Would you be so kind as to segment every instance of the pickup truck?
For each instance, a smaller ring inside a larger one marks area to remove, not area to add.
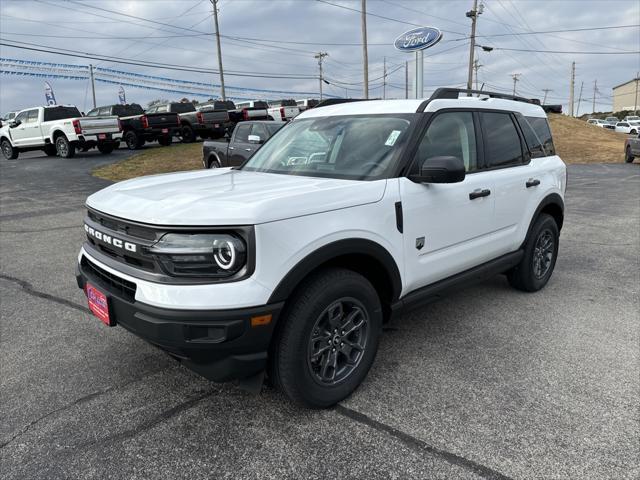
[[[269,107],[266,101],[243,101],[235,104],[235,110],[229,111],[230,119],[235,124],[243,121],[254,120],[270,120],[268,111]]]
[[[634,158],[640,158],[640,133],[636,134],[638,135],[632,137],[628,137],[625,141],[625,163],[632,163],[634,160]]]
[[[170,354],[185,366],[213,381],[240,380],[240,385],[258,392],[265,375],[294,402],[317,408],[332,406],[349,396],[365,378],[376,357],[383,323],[436,299],[455,287],[503,273],[513,289],[529,292],[542,291],[554,273],[563,223],[567,172],[564,162],[556,155],[545,111],[529,100],[494,92],[441,88],[428,99],[382,100],[348,103],[307,110],[279,130],[242,166],[157,175],[116,183],[88,197],[84,229],[86,239],[77,258],[77,284],[86,294],[90,310],[105,327],[120,326]],[[490,284],[482,293],[490,296]],[[407,328],[423,328],[414,322]]]
[[[64,158],[72,158],[75,154],[77,149],[86,150],[97,147],[100,152],[106,154],[111,153],[120,141],[121,133],[121,128],[119,120],[116,116],[109,116],[83,117],[75,106],[54,105],[56,106],[35,107],[19,111],[13,121],[0,128],[0,147],[6,159],[16,159],[20,152],[42,150],[49,156],[59,155]]]
[[[300,111],[301,112],[302,112],[308,109],[313,108],[318,105],[319,101],[320,100],[314,99],[300,99],[295,101]]]
[[[258,150],[263,143],[282,127],[286,123],[277,121],[247,121],[236,126],[231,136],[227,137],[223,140],[203,141],[203,164],[204,168],[214,168],[238,166],[242,164],[254,153]]]
[[[145,113],[141,106],[137,104],[115,104],[95,108],[87,113],[88,118],[107,115],[118,116],[123,133],[123,139],[128,148],[132,150],[141,148],[145,142],[158,141],[161,145],[166,146],[172,144],[172,137],[178,134],[179,128],[178,114],[156,113]]]
[[[268,111],[269,116],[271,120],[276,120],[287,121],[291,120],[301,112],[295,100],[291,99],[284,99],[282,100],[273,101],[268,103],[269,106]]]
[[[184,143],[190,143],[194,141],[199,137],[203,138],[219,138],[225,135],[225,125],[228,121],[228,113],[224,110],[207,109],[199,110],[192,102],[172,102],[164,104],[157,104],[147,109],[147,113],[174,113],[179,116],[180,124],[180,130],[179,134]]]

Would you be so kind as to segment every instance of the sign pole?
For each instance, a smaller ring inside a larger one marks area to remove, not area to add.
[[[394,41],[394,45],[397,50],[408,52],[415,52],[415,66],[413,80],[413,88],[412,97],[416,99],[423,98],[424,92],[423,84],[424,82],[424,49],[428,48],[438,43],[442,38],[442,33],[439,29],[432,27],[420,27],[409,31],[401,35]],[[408,62],[405,63],[405,74],[406,84],[408,84]],[[408,85],[405,85],[406,91]]]
[[[423,50],[417,50],[416,53],[416,59],[415,76],[416,78],[415,82],[416,86],[415,93],[415,98],[419,99],[423,97]]]

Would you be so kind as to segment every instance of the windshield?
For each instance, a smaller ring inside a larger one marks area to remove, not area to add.
[[[364,180],[383,178],[393,164],[399,148],[409,135],[407,135],[415,114],[403,115],[342,116],[304,119],[295,120],[277,133],[261,148],[252,157],[242,168],[244,170],[283,174]]]

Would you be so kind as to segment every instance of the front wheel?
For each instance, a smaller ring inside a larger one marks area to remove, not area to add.
[[[350,270],[333,268],[319,271],[304,281],[285,308],[280,330],[270,356],[269,374],[274,384],[280,387],[291,400],[315,408],[324,408],[335,404],[350,395],[360,384],[366,376],[375,358],[382,324],[382,309],[376,290],[366,278]]]
[[[57,154],[62,158],[72,158],[75,156],[76,150],[75,146],[63,135],[61,135],[56,139],[55,143]]]
[[[630,146],[626,146],[628,147],[625,150],[625,162],[628,163],[632,163],[634,159],[634,156],[632,155]]]
[[[632,135],[637,135],[637,130],[633,129],[629,132]]]
[[[0,146],[4,157],[8,160],[12,160],[18,158],[19,153],[18,149],[12,146],[8,139],[3,139]]]
[[[507,273],[507,277],[511,286],[519,290],[530,292],[538,291],[546,285],[553,272],[558,254],[559,240],[559,232],[558,227],[553,217],[547,214],[541,214],[536,220],[525,243],[523,257],[519,264]]]

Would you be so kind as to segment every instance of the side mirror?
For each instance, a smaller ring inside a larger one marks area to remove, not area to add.
[[[248,142],[251,143],[259,144],[263,143],[263,142],[260,137],[261,136],[255,135],[249,135],[248,138]]]
[[[425,159],[419,166],[419,173],[408,176],[410,180],[417,183],[453,183],[462,182],[465,177],[465,167],[463,162],[460,158],[452,156],[439,156]]]
[[[21,120],[14,120],[9,126],[9,128],[14,128],[18,126],[22,123]]]

